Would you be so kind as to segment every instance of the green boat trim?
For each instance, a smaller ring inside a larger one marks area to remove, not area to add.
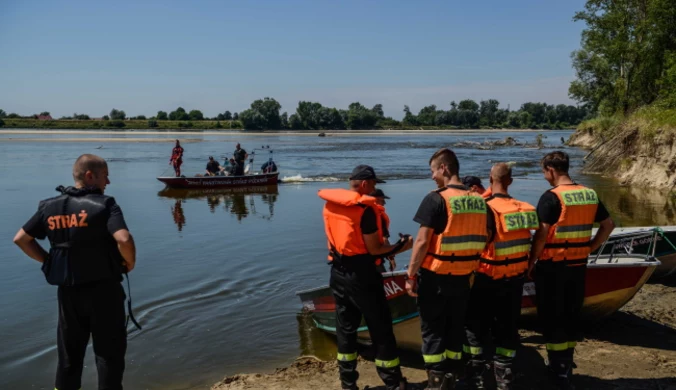
[[[395,325],[402,322],[419,316],[419,312],[415,312],[399,318],[393,320],[391,324]],[[336,328],[320,324],[313,317],[313,321],[317,328],[331,333],[336,333]],[[357,333],[369,330],[367,326],[362,326],[357,329]]]

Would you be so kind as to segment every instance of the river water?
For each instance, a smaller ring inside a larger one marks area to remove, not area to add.
[[[624,226],[674,223],[674,202],[657,191],[621,187],[609,180],[576,174],[586,151],[561,146],[560,138],[570,136],[570,131],[547,131],[544,150],[520,146],[487,148],[486,144],[510,136],[523,143],[535,144],[535,132],[473,132],[441,134],[332,136],[328,137],[285,135],[205,135],[197,133],[181,134],[185,155],[184,174],[203,172],[207,156],[230,156],[237,140],[250,152],[257,147],[257,164],[262,164],[271,149],[285,182],[275,187],[203,192],[166,191],[155,177],[169,170],[168,161],[174,135],[19,135],[0,132],[0,193],[2,198],[0,236],[0,295],[2,299],[0,314],[0,389],[52,389],[56,358],[56,289],[45,282],[37,263],[23,255],[11,242],[13,235],[34,212],[40,199],[56,195],[55,186],[73,182],[70,173],[73,161],[81,153],[94,153],[108,159],[111,183],[106,192],[118,200],[138,246],[137,268],[130,274],[136,316],[144,331],[130,330],[125,383],[128,389],[204,389],[228,374],[249,371],[268,371],[287,364],[303,353],[329,358],[335,349],[332,339],[313,329],[299,313],[301,306],[294,292],[328,283],[328,271],[321,213],[323,202],[315,195],[319,188],[346,186],[345,179],[356,164],[370,164],[388,183],[379,186],[392,198],[386,207],[392,220],[391,232],[415,233],[417,226],[411,220],[421,199],[435,186],[429,177],[427,161],[436,148],[451,147],[459,154],[462,175],[476,175],[486,180],[492,162],[513,160],[516,179],[511,189],[513,196],[534,203],[548,187],[537,164],[543,153],[563,147],[574,160],[574,179],[595,187],[617,221]],[[96,371],[90,346],[83,378],[83,388],[95,388]],[[15,140],[47,137],[54,142]],[[404,254],[398,258],[401,267],[409,261]],[[75,142],[74,138],[90,138],[89,142]]]

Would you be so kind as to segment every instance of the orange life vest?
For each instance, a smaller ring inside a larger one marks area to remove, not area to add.
[[[333,261],[335,256],[350,256],[365,255],[369,253],[366,247],[361,229],[361,219],[366,209],[370,207],[374,210],[380,238],[382,243],[381,211],[377,208],[376,198],[345,189],[323,189],[318,192],[319,197],[326,201],[323,211],[323,215],[329,250],[329,261]]]
[[[565,261],[569,265],[582,265],[587,263],[587,259],[590,253],[590,242],[592,234],[592,229],[598,205],[598,197],[595,191],[582,185],[575,184],[571,185],[560,185],[550,190],[558,197],[561,205],[561,214],[558,220],[550,229],[546,241],[544,250],[539,261]]]
[[[384,235],[384,231],[387,230],[389,234],[390,220],[385,210],[385,207],[379,204],[376,204],[376,208],[380,211],[382,220],[382,226],[380,230],[379,231],[379,236],[382,243],[385,239]],[[377,260],[376,258],[376,265],[379,266],[382,264],[382,258],[378,258]]]
[[[481,194],[482,198],[487,199],[493,195],[492,192],[491,188],[487,188],[483,194]]]
[[[452,188],[444,188],[436,191],[444,200],[446,207],[448,221],[444,231],[440,234],[434,234],[430,243],[429,250],[421,266],[423,268],[439,274],[466,275],[477,269],[480,255],[486,244],[487,237],[486,204],[483,198],[477,194],[469,191]]]
[[[531,245],[531,229],[537,229],[539,225],[536,209],[530,204],[511,198],[496,196],[486,202],[495,219],[495,230],[493,240],[487,244],[482,254],[478,271],[494,279],[517,276],[524,273],[528,267],[528,258]]]

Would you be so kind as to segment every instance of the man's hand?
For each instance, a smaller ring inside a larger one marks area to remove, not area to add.
[[[410,277],[406,280],[405,287],[407,292],[409,296],[414,297],[418,297],[417,290],[417,280],[414,278],[410,278]]]
[[[413,238],[411,235],[399,233],[400,239],[405,239],[406,241],[404,242],[406,242],[404,246],[400,252],[403,252],[411,249],[413,244]]]

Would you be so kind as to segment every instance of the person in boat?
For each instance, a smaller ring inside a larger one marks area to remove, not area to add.
[[[55,389],[80,389],[84,358],[90,334],[92,338],[100,388],[122,389],[127,339],[125,308],[125,294],[121,284],[122,274],[133,270],[136,262],[134,241],[127,227],[121,209],[113,197],[104,195],[105,188],[109,183],[107,162],[99,156],[84,154],[77,159],[73,167],[74,186],[56,188],[61,195],[41,201],[37,211],[18,232],[13,241],[28,256],[41,263],[48,284],[57,285],[58,317],[57,340],[58,358]],[[50,248],[48,252],[35,240],[49,238]]]
[[[470,293],[470,277],[478,267],[481,253],[484,249],[489,233],[486,205],[482,197],[463,185],[459,177],[459,163],[455,153],[449,149],[439,149],[429,160],[432,178],[440,189],[431,192],[422,200],[414,219],[420,226],[413,248],[407,273],[406,288],[408,295],[417,297],[423,343],[422,352],[428,376],[428,389],[441,389],[454,388],[456,380],[465,367],[462,359],[465,340],[465,320]]]
[[[485,349],[492,339],[495,350],[492,357],[494,374],[498,390],[513,390],[513,363],[519,343],[518,322],[520,316],[523,287],[530,252],[531,236],[530,230],[539,228],[536,210],[534,206],[511,197],[507,191],[512,182],[512,169],[508,164],[498,163],[492,167],[489,178],[492,195],[486,199],[488,223],[493,229],[487,245],[482,253],[470,295],[466,326],[468,344],[465,352],[469,355],[468,380],[472,388],[483,389],[483,378],[490,356]]]
[[[235,175],[240,176],[244,174],[244,168],[246,160],[248,157],[248,153],[242,148],[241,147],[240,143],[236,143],[236,149],[233,154],[234,159],[237,163],[238,164],[238,168]]]
[[[175,146],[172,150],[172,154],[169,162],[173,167],[175,171],[175,176],[180,178],[181,174],[181,170],[180,168],[182,164],[182,158],[184,150],[181,146],[179,141],[177,138]]]
[[[221,174],[224,170],[220,165],[213,157],[214,156],[209,156],[209,160],[206,165],[206,169],[205,174],[207,176],[217,176]]]
[[[386,205],[386,199],[390,199],[390,197],[384,194],[384,193],[381,189],[377,189],[372,193],[370,195],[376,198],[376,207],[380,210],[381,216],[381,223],[383,234],[384,241],[389,244],[390,232],[389,233],[390,224],[390,220],[387,214],[384,206]],[[396,263],[395,256],[391,256],[385,259],[381,258],[376,259],[376,264],[380,272],[387,272],[384,262],[386,259],[389,263],[389,272],[396,270]]]
[[[475,176],[465,176],[462,180],[463,185],[464,185],[472,191],[477,193],[486,199],[491,196],[491,189],[485,189],[482,183],[480,178]]]
[[[374,191],[376,183],[385,183],[377,177],[373,168],[366,165],[359,165],[353,170],[349,180],[350,189],[321,189],[318,194],[325,202],[323,215],[329,250],[329,263],[331,267],[330,285],[335,300],[337,321],[337,358],[342,389],[357,389],[358,374],[357,369],[357,331],[364,316],[376,353],[376,368],[387,389],[406,389],[406,381],[402,374],[392,324],[392,319],[384,289],[382,274],[377,270],[375,262],[377,257],[388,257],[410,249],[412,242],[410,236],[402,236],[394,245],[384,241],[380,214],[375,198],[368,195]]]
[[[226,167],[225,173],[229,176],[235,176],[237,173],[239,169],[239,165],[235,160],[234,158],[230,158],[228,162],[229,162],[229,165],[227,169]]]
[[[569,155],[561,151],[554,151],[544,156],[541,161],[541,167],[545,178],[553,187],[542,195],[537,206],[539,226],[535,234],[529,260],[529,273],[534,272],[538,318],[542,326],[548,357],[548,368],[558,386],[564,389],[572,388],[571,381],[575,345],[580,338],[580,315],[585,293],[585,279],[588,257],[590,253],[598,249],[609,236],[614,228],[614,224],[608,212],[594,190],[574,182],[569,175]],[[592,238],[592,227],[595,222],[600,224],[596,235]]]
[[[261,167],[261,171],[264,173],[270,173],[277,172],[277,167],[274,161],[268,160],[270,161],[265,162]]]

